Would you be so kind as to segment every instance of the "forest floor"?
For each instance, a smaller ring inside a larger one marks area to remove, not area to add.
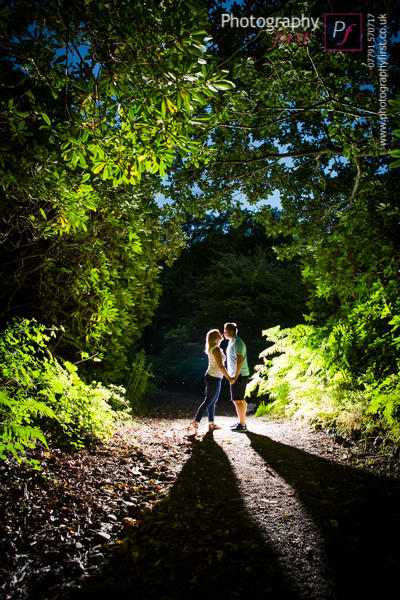
[[[6,600],[95,600],[121,598],[128,600],[239,599],[245,598],[318,600],[390,597],[397,586],[400,563],[400,480],[393,474],[397,465],[383,458],[376,449],[362,447],[294,423],[249,416],[247,433],[233,433],[228,426],[236,422],[230,401],[221,402],[215,421],[223,428],[210,434],[204,417],[196,437],[186,429],[200,401],[200,397],[162,392],[153,402],[146,417],[139,418],[134,425],[122,427],[105,446],[67,453],[54,448],[34,450],[31,455],[41,459],[44,471],[40,474],[7,460],[0,465],[0,598]]]

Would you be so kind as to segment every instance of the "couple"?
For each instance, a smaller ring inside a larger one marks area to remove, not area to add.
[[[209,359],[207,371],[205,375],[205,399],[199,407],[194,420],[189,425],[197,433],[199,423],[205,412],[208,411],[209,430],[213,431],[222,428],[214,423],[215,407],[220,392],[222,376],[226,377],[230,383],[231,399],[234,403],[239,420],[231,429],[236,432],[243,432],[248,431],[245,422],[247,404],[244,399],[246,386],[249,374],[247,359],[247,352],[245,344],[237,335],[237,325],[233,323],[226,323],[224,327],[224,336],[216,329],[210,330],[207,334],[205,351]],[[229,340],[226,352],[226,357],[220,348],[220,344],[224,337]],[[223,366],[227,358],[227,369]]]

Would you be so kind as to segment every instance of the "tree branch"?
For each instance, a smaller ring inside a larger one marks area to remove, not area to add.
[[[353,190],[351,194],[347,200],[348,203],[351,204],[356,195],[357,192],[360,184],[361,178],[362,173],[360,163],[358,159],[358,157],[354,157],[354,163],[356,164],[357,170],[357,174],[354,185]]]
[[[344,155],[343,148],[339,148],[332,145],[329,145],[323,148],[315,148],[307,151],[299,152],[290,152],[279,154],[266,154],[260,157],[246,160],[245,159],[239,160],[222,160],[214,161],[209,165],[222,164],[251,164],[271,159],[276,160],[287,158],[299,158],[309,156],[320,156],[323,154],[330,153],[340,155]],[[357,157],[367,157],[376,156],[376,153],[359,153]],[[390,151],[383,151],[378,154],[380,156],[388,156]]]

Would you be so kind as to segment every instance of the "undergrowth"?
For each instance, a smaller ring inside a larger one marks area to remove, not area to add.
[[[95,439],[103,440],[112,435],[114,425],[122,418],[128,417],[131,410],[123,388],[114,386],[104,386],[99,382],[86,383],[79,377],[77,366],[66,361],[62,362],[54,357],[50,349],[57,332],[55,328],[47,328],[33,320],[17,319],[0,335],[0,458],[4,459],[11,455],[19,462],[24,459],[26,449],[34,447],[37,441],[47,445],[47,439],[50,435],[52,440],[62,445],[81,447]],[[34,468],[40,468],[35,461],[29,461]]]
[[[269,414],[286,418],[305,420],[315,427],[323,428],[354,439],[382,436],[394,445],[400,445],[400,383],[396,372],[377,381],[368,370],[357,378],[348,363],[338,360],[338,345],[337,333],[308,325],[299,325],[291,329],[281,330],[279,326],[262,332],[272,344],[259,356],[263,358],[263,364],[258,365],[248,387],[247,393],[257,394],[261,401],[257,411],[257,416]]]

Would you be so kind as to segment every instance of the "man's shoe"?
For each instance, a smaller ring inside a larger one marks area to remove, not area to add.
[[[232,431],[237,432],[247,432],[247,426],[240,423],[238,423],[232,430]]]

